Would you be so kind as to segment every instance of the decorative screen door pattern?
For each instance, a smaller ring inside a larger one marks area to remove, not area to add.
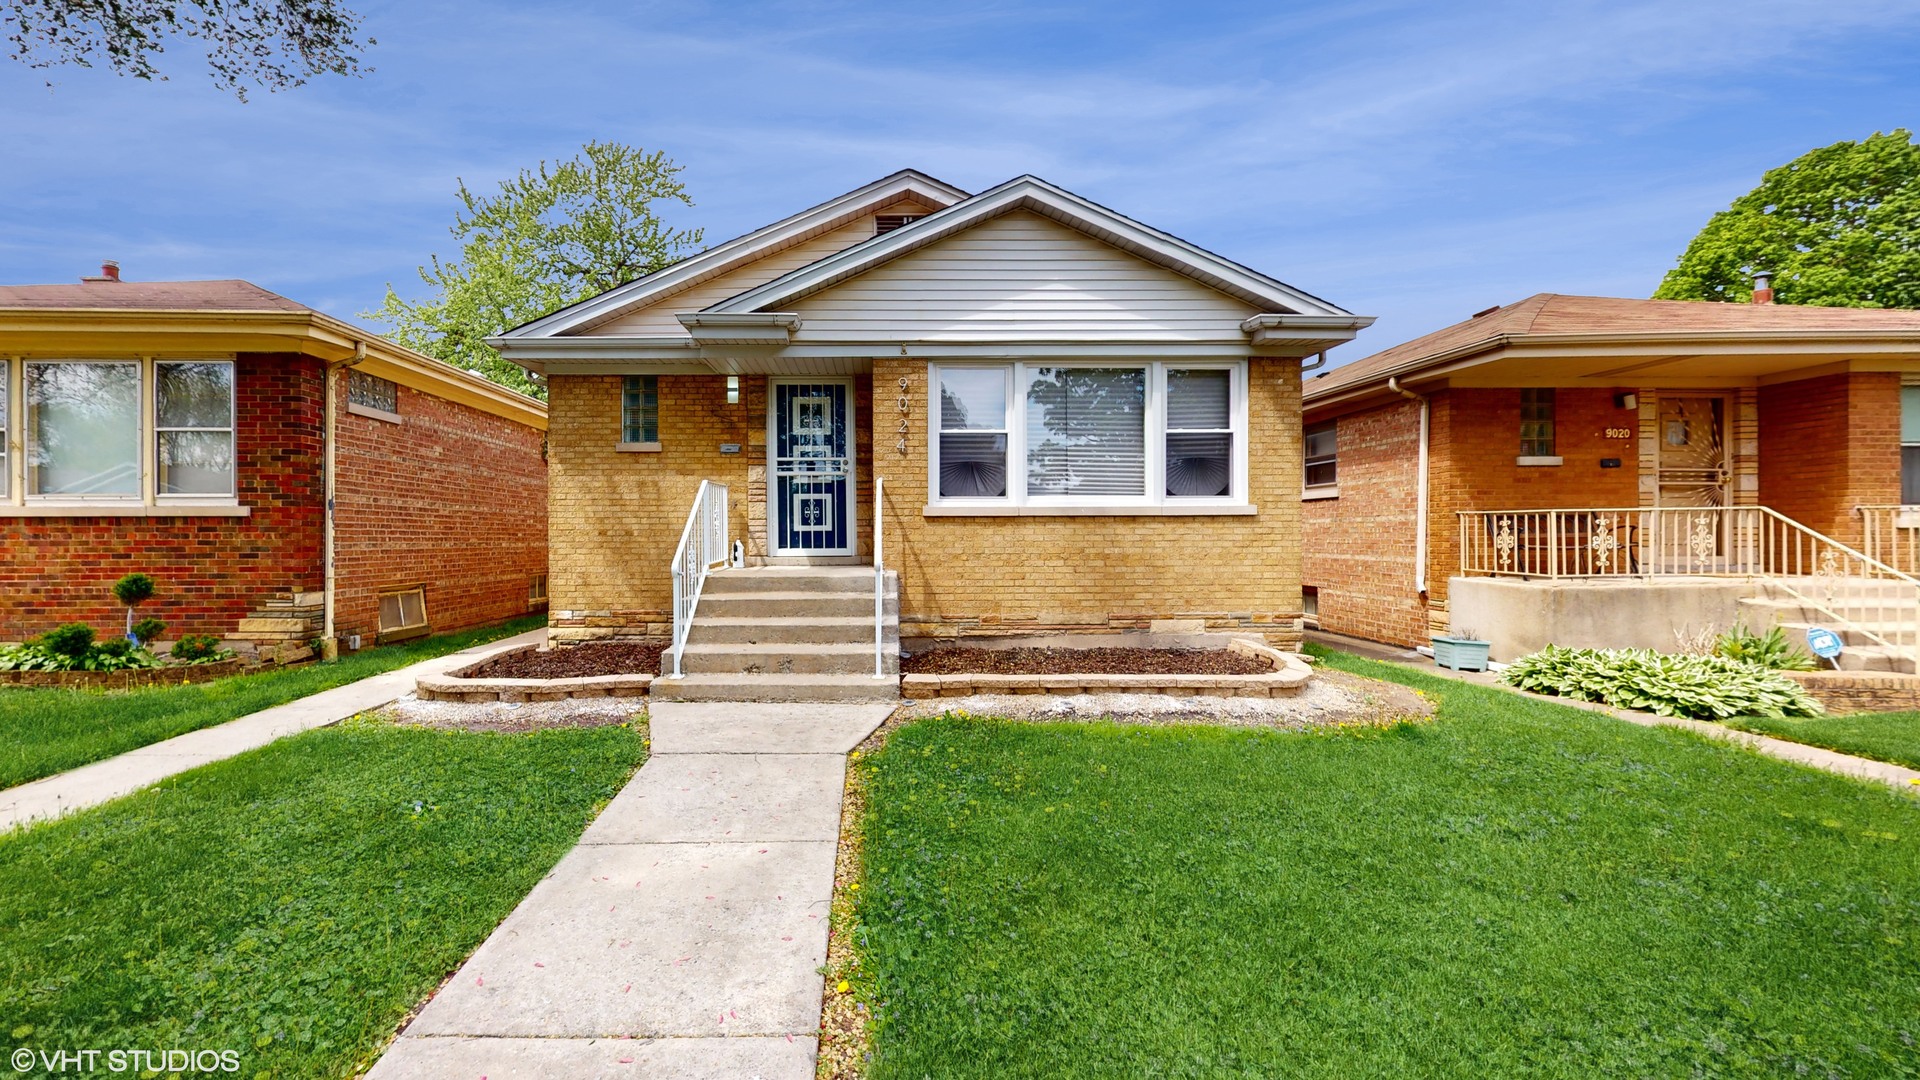
[[[774,414],[772,447],[774,481],[770,488],[774,555],[852,555],[851,501],[852,475],[848,384],[842,383],[774,383],[771,405]]]
[[[1731,472],[1725,436],[1725,398],[1715,397],[1661,395],[1656,429],[1658,505],[1673,507],[1698,506],[1723,506],[1731,504]]]

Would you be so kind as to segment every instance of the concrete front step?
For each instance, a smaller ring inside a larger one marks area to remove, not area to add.
[[[863,592],[762,591],[714,594],[710,591],[702,591],[697,618],[790,618],[811,617],[866,618],[870,623],[874,614],[874,597],[870,587]],[[898,596],[884,597],[884,611],[888,616],[898,618]]]
[[[703,587],[703,596],[749,593],[784,593],[799,592],[865,595],[871,601],[875,571],[868,567],[810,567],[725,569],[709,575]],[[897,571],[887,571],[886,593],[897,593]]]
[[[741,674],[707,673],[685,675],[678,679],[665,678],[655,680],[648,690],[651,698],[669,701],[808,702],[889,701],[898,698],[898,678],[875,679],[870,675],[836,674]]]
[[[688,637],[689,643],[785,645],[794,644],[871,643],[874,635],[874,621],[870,612],[863,617],[801,617],[741,618],[710,616],[703,611],[696,616]],[[897,625],[889,619],[888,637],[897,633]]]
[[[874,648],[872,640],[859,643],[831,643],[763,645],[728,643],[688,644],[682,658],[682,672],[690,674],[826,674],[871,675],[874,665]],[[897,675],[899,668],[899,646],[897,640],[889,640],[883,646],[884,671]],[[663,673],[671,669],[671,660],[663,657]]]

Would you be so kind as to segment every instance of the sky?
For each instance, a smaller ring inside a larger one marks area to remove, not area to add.
[[[623,141],[673,158],[696,205],[662,215],[718,243],[908,166],[974,192],[1028,172],[1379,321],[1332,356],[1336,365],[1537,291],[1646,297],[1708,217],[1807,149],[1920,123],[1920,5],[1908,0],[1583,2],[1099,3],[566,3],[356,1],[373,45],[363,78],[319,77],[302,87],[238,100],[214,87],[186,45],[164,56],[165,83],[122,78],[103,68],[34,69],[0,60],[0,283],[70,282],[112,257],[128,279],[243,278],[344,319],[378,306],[389,284],[410,299],[425,294],[415,268],[449,253],[459,179],[478,189],[594,140]]]

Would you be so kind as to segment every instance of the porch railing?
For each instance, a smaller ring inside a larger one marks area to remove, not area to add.
[[[874,592],[874,615],[875,679],[884,680],[887,676],[884,669],[884,584],[885,578],[884,555],[884,479],[876,474],[874,478],[873,536],[873,566],[875,575]]]
[[[1695,577],[1766,578],[1776,598],[1797,603],[1808,620],[1840,630],[1850,646],[1879,645],[1911,661],[1920,662],[1920,580],[1890,562],[1853,549],[1765,506],[1589,509],[1555,509],[1460,512],[1460,563],[1462,576],[1601,579]]]
[[[671,678],[681,678],[681,657],[706,578],[713,569],[726,564],[730,556],[728,529],[728,486],[710,481],[702,481],[671,563],[673,602],[672,639],[670,649],[672,660]]]
[[[1854,508],[1862,519],[1862,549],[1866,555],[1909,574],[1920,574],[1920,505],[1865,505]]]

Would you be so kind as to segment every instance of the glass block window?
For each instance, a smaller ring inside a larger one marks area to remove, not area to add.
[[[622,444],[655,444],[659,442],[658,421],[658,377],[651,375],[624,376],[622,399]]]
[[[398,413],[397,385],[392,381],[351,369],[348,375],[348,401],[353,404],[390,413]]]
[[[1555,455],[1555,390],[1551,388],[1526,388],[1521,390],[1520,427],[1520,455],[1524,457],[1550,457]]]

